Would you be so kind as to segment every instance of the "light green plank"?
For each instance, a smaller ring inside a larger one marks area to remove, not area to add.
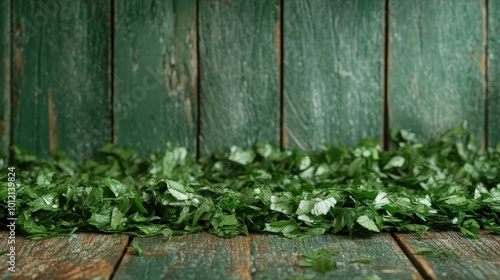
[[[460,232],[428,232],[423,235],[423,240],[418,240],[415,234],[397,233],[395,236],[401,246],[409,255],[421,271],[425,271],[423,276],[429,279],[500,279],[500,237],[482,232],[479,239],[470,239],[463,237]],[[428,248],[439,252],[448,251],[456,251],[456,255],[448,256],[434,257],[423,255],[414,255],[416,248]]]
[[[142,238],[133,238],[144,251],[144,256],[138,256],[129,249],[125,255],[113,279],[119,280],[126,279],[187,279],[213,280],[234,279],[251,279],[251,271],[252,261],[250,253],[250,239],[246,237],[237,237],[229,239],[225,239],[204,232],[200,233],[173,237],[170,242],[160,237]]]
[[[274,144],[279,144],[279,93],[280,35],[279,0],[232,1],[222,0],[199,1],[200,64],[201,86],[201,130],[200,148],[203,155],[233,145],[250,146],[257,140],[264,140]]]
[[[344,266],[323,274],[317,274],[314,279],[362,279],[370,275],[376,275],[384,279],[421,279],[420,275],[388,233],[374,235],[370,237],[351,239],[347,236],[339,235],[322,235],[300,240],[293,240],[273,235],[252,235],[252,256],[254,260],[254,272],[253,279],[286,279],[290,277],[302,276],[314,273],[313,269],[305,269],[296,265],[304,253],[315,252],[321,249],[334,249],[341,254],[333,259],[344,264]],[[371,264],[348,263],[353,259],[371,259]]]
[[[167,142],[195,149],[197,138],[197,61],[196,4],[196,0],[173,0],[157,1],[149,0],[147,1],[115,1],[115,41],[114,70],[115,104],[114,108],[115,124],[115,142],[121,145],[131,145],[137,148],[141,154],[147,154],[151,149],[163,149]]]
[[[109,107],[110,93],[109,67],[110,37],[110,0],[87,1],[83,0],[71,1],[67,0],[55,1],[13,0],[13,27],[15,34],[13,54],[13,95],[12,99],[13,121],[13,144],[44,157],[57,148],[64,149],[79,161],[92,157],[97,149],[110,140],[110,114]]]
[[[390,39],[389,68],[390,126],[394,129],[410,129],[421,137],[420,141],[425,141],[458,125],[467,119],[471,131],[483,142],[485,111],[485,46],[482,6],[485,2],[468,0],[446,1],[422,0],[420,1],[390,1]]]
[[[0,0],[0,60],[0,130],[0,152],[7,154],[10,141],[10,85],[11,49],[10,6],[10,0]]]
[[[500,1],[490,0],[488,3],[488,48],[488,82],[489,98],[488,119],[489,145],[494,146],[498,143],[500,143]]]
[[[285,144],[303,149],[314,149],[325,143],[344,143],[351,146],[366,137],[377,138],[381,137],[382,127],[383,87],[383,63],[384,53],[383,46],[384,0],[332,1],[328,0],[316,1],[286,0],[284,4],[284,82]]]

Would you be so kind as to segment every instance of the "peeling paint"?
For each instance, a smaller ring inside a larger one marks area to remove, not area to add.
[[[487,6],[486,0],[480,0],[481,4],[482,20],[482,25],[483,35],[482,39],[484,48],[480,58],[480,70],[482,75],[484,79],[484,90],[485,98],[487,93],[486,91],[487,87],[486,83],[487,67],[487,57],[486,53],[488,30]]]
[[[412,77],[411,84],[413,93],[415,98],[418,98],[419,94],[419,90],[417,74],[418,73],[414,72]]]
[[[192,116],[191,99],[189,98],[187,98],[185,102],[186,109],[186,113],[187,121],[189,127],[192,127]]]
[[[387,22],[388,26],[387,26],[384,39],[387,40],[386,46],[382,49],[386,52],[385,55],[386,62],[381,64],[383,68],[382,71],[383,75],[382,84],[382,98],[383,102],[382,117],[382,121],[380,141],[381,145],[384,149],[389,149],[389,144],[390,142],[388,138],[389,131],[392,127],[391,120],[391,108],[390,89],[391,57],[392,59],[391,46],[392,41],[391,38],[391,33],[390,24],[391,23]],[[384,13],[383,13],[385,18],[385,11]]]
[[[3,136],[1,137],[5,136],[5,132],[6,126],[5,121],[2,119],[0,119],[0,136]]]
[[[52,89],[50,87],[48,90],[48,110],[49,132],[49,140],[50,152],[53,153],[57,148],[57,123],[56,110],[55,105],[53,101]]]
[[[12,98],[11,103],[12,101],[12,105],[15,109],[18,105],[19,97],[19,85],[22,83],[24,67],[23,48],[21,47],[16,47],[14,50],[15,76],[13,77]]]
[[[274,41],[275,49],[276,60],[277,66],[278,92],[279,94],[281,86],[280,82],[281,64],[281,18],[279,18],[277,22],[275,24],[275,39]],[[278,8],[278,14],[280,14],[280,8],[278,5],[277,10]]]
[[[199,73],[197,72],[198,70],[198,55],[197,50],[198,46],[197,31],[197,25],[196,21],[193,21],[190,34],[192,43],[190,51],[191,51],[190,56],[190,65],[191,69],[188,71],[192,73],[191,78],[191,90],[195,95],[198,90],[198,77]],[[195,99],[195,103],[199,102]]]
[[[486,77],[487,65],[487,59],[486,52],[483,52],[479,60],[479,65],[481,73],[483,77]],[[486,95],[486,92],[485,93]]]
[[[23,48],[21,47],[16,47],[14,51],[14,58],[17,70],[18,69],[22,69],[24,64],[23,55]]]

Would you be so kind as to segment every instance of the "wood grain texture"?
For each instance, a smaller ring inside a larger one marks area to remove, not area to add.
[[[365,238],[355,238],[351,239],[347,236],[337,235],[322,235],[300,240],[293,240],[273,235],[251,235],[252,241],[251,246],[255,272],[252,279],[286,279],[290,277],[300,276],[311,274],[311,269],[306,270],[295,265],[304,253],[313,252],[324,248],[333,249],[341,253],[338,257],[334,257],[336,261],[344,262],[345,266],[323,274],[317,274],[314,279],[362,279],[367,276],[376,274],[383,279],[421,279],[419,274],[389,234],[385,233]],[[371,264],[348,263],[351,259],[368,258],[372,260]]]
[[[490,0],[488,3],[488,79],[488,93],[489,97],[488,104],[488,127],[489,137],[488,142],[490,146],[494,146],[498,143],[500,143],[500,1]]]
[[[280,41],[279,0],[232,1],[224,0],[199,1],[200,72],[201,78],[201,130],[200,149],[202,154],[207,154],[215,150],[220,150],[231,145],[251,146],[256,140],[264,140],[276,145],[279,145],[279,83]]]
[[[145,256],[138,256],[129,250],[125,254],[114,278],[118,280],[125,279],[198,279],[203,280],[218,279],[251,279],[251,271],[252,261],[250,253],[250,238],[241,236],[229,239],[225,239],[203,232],[181,236],[175,236],[169,242],[160,237],[142,238],[133,238],[144,251]]]
[[[123,235],[116,237],[111,235],[107,235],[92,233],[77,233],[70,237],[54,237],[39,241],[26,239],[17,234],[16,239],[16,273],[8,272],[7,255],[1,256],[2,260],[0,263],[0,278],[5,279],[103,279],[109,279],[109,278],[127,245],[129,236]],[[2,231],[0,234],[1,237],[0,246],[1,251],[7,250],[11,245],[7,243],[8,232]]]
[[[13,144],[42,156],[46,156],[57,148],[64,149],[79,161],[92,157],[99,147],[110,141],[110,126],[109,95],[110,83],[109,79],[110,7],[109,0],[87,1],[82,0],[44,1],[22,0],[13,2],[13,29],[15,33],[13,56],[13,96],[12,100],[13,120]]]
[[[491,235],[484,232],[480,232],[480,238],[474,240],[463,237],[460,232],[449,232],[428,232],[423,235],[423,239],[419,241],[415,234],[405,233],[396,233],[395,238],[402,247],[413,259],[415,263],[425,270],[426,276],[431,279],[500,279],[500,236],[496,235]],[[417,255],[413,255],[416,248],[429,248],[433,250],[441,251],[450,250],[457,251],[457,254],[447,257],[434,257]]]
[[[383,61],[384,53],[383,46],[384,0],[333,1],[327,0],[315,1],[287,0],[284,4],[284,111],[286,135],[285,144],[303,149],[314,149],[325,143],[343,143],[352,146],[365,137],[380,138],[382,129],[383,86]]]
[[[196,0],[173,0],[159,1],[149,0],[147,1],[115,1],[115,41],[114,70],[115,104],[114,108],[115,122],[115,143],[135,146],[143,155],[153,149],[163,149],[167,142],[195,149],[197,138],[197,61]]]
[[[10,142],[10,92],[11,47],[10,8],[10,0],[0,0],[0,75],[0,152],[7,154]]]
[[[173,237],[170,242],[158,237],[134,239],[145,252],[145,256],[139,256],[128,250],[115,276],[116,279],[284,279],[309,273],[309,272],[295,265],[302,254],[324,248],[332,248],[338,250],[341,254],[336,260],[345,262],[357,258],[369,258],[373,259],[373,264],[348,264],[344,267],[323,275],[317,275],[317,279],[331,279],[335,277],[341,279],[362,279],[366,276],[376,274],[385,279],[420,279],[420,276],[389,234],[382,234],[367,238],[356,238],[352,240],[345,236],[324,235],[301,240],[292,240],[275,235],[253,234],[247,237],[239,237],[228,239],[223,239],[207,233],[199,233],[190,235]]]
[[[458,125],[467,120],[471,131],[477,136],[479,140],[484,140],[485,88],[485,46],[486,40],[484,26],[484,1],[471,1],[465,0],[445,1],[422,0],[424,1],[390,1],[389,60],[389,79],[390,125],[392,129],[408,129],[420,136],[420,141],[425,141]]]

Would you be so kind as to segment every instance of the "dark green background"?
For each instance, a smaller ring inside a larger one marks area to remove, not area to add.
[[[366,137],[378,138],[382,146],[387,143],[388,129],[410,129],[426,140],[467,120],[471,129],[483,146],[496,144],[500,139],[500,1],[438,0],[252,0],[149,0],[145,1],[93,0],[0,0],[0,144],[4,153],[12,144],[45,157],[56,149],[66,150],[79,161],[93,157],[98,147],[108,142],[136,146],[142,153],[161,148],[168,142],[189,147],[203,155],[235,144],[248,146],[260,139],[278,145],[312,149],[329,142],[351,145]]]

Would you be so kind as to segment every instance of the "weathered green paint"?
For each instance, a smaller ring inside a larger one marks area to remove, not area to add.
[[[500,143],[500,1],[490,0],[488,2],[488,58],[488,93],[489,97],[488,118],[489,146],[494,146],[498,143]]]
[[[7,154],[10,141],[10,86],[11,48],[10,9],[10,0],[0,0],[0,75],[0,148],[0,152]]]
[[[115,104],[114,108],[115,126],[115,143],[135,146],[143,155],[153,149],[163,149],[167,142],[188,147],[192,149],[196,149],[197,125],[197,61],[196,0],[173,0],[159,1],[149,0],[147,1],[115,1],[115,33],[114,74]]]
[[[500,236],[496,235],[491,235],[481,231],[479,239],[469,239],[464,237],[458,232],[448,232],[426,232],[420,242],[415,234],[396,233],[395,238],[412,260],[424,274],[427,278],[432,279],[500,279]],[[414,255],[416,248],[429,248],[433,250],[442,251],[448,250],[457,251],[455,255],[447,257],[432,257],[428,256]]]
[[[279,74],[281,40],[280,39],[279,0],[230,1],[226,0],[199,1],[200,72],[201,78],[201,128],[200,151],[205,154],[233,145],[251,146],[256,140],[264,140],[277,145],[279,141]]]
[[[452,128],[467,120],[471,131],[477,136],[479,140],[483,140],[485,112],[485,40],[485,32],[483,25],[485,18],[483,11],[485,1],[471,1],[467,0],[445,1],[422,0],[420,1],[390,1],[389,60],[389,79],[390,125],[392,129],[409,129],[421,137],[420,141],[425,141],[434,136]]]
[[[383,84],[383,62],[384,0],[360,0],[356,1],[330,0],[313,1],[287,0],[284,4],[284,94],[285,143],[303,149],[314,149],[325,143],[344,143],[351,146],[366,137],[379,138],[382,132]]]
[[[296,264],[304,253],[313,252],[324,248],[337,250],[341,254],[333,259],[346,264],[344,266],[324,274],[317,274],[314,279],[362,279],[367,276],[376,274],[383,279],[421,279],[420,275],[389,234],[385,233],[363,238],[355,238],[351,239],[347,236],[339,235],[322,235],[300,240],[294,240],[272,235],[251,235],[251,241],[252,255],[255,273],[252,279],[286,279],[290,277],[311,274],[313,270],[300,268]],[[368,258],[372,260],[371,264],[348,263],[351,259]]]
[[[110,141],[110,131],[109,92],[110,87],[109,72],[110,30],[110,0],[87,1],[83,0],[71,1],[50,1],[18,0],[12,1],[13,17],[13,29],[15,33],[13,54],[13,95],[12,100],[13,122],[13,144],[42,156],[46,155],[58,148],[64,149],[79,161],[93,156],[97,148]]]
[[[250,253],[250,239],[246,237],[237,237],[229,239],[225,239],[204,232],[182,236],[175,236],[169,241],[160,237],[142,238],[133,238],[144,251],[145,256],[138,256],[128,249],[115,275],[114,279],[120,280],[125,279],[197,279],[203,280],[234,279],[251,279],[251,271],[252,261]]]
[[[128,235],[115,236],[92,233],[77,233],[70,237],[54,237],[39,241],[27,239],[19,235],[16,236],[15,252],[16,256],[16,272],[12,273],[8,270],[7,255],[3,255],[0,264],[0,279],[66,279],[70,280],[75,279],[99,279],[104,280],[109,278],[115,266],[119,261],[128,242]],[[0,251],[10,250],[11,244],[7,244],[8,240],[9,232],[3,231],[0,234]]]

